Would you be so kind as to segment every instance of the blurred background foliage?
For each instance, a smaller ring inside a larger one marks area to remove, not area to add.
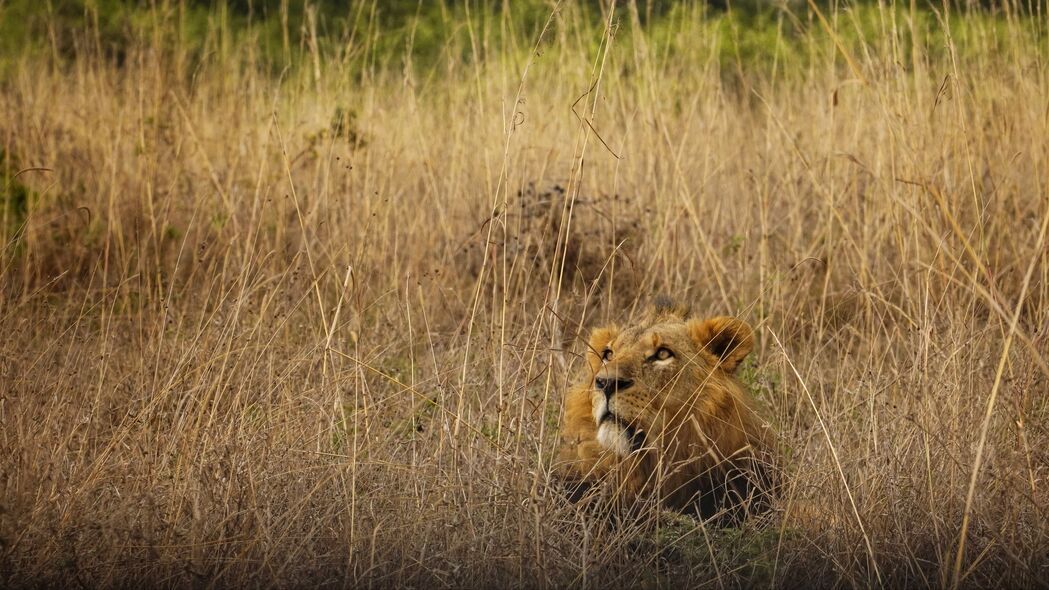
[[[60,63],[88,53],[121,64],[137,47],[164,48],[192,62],[230,58],[233,52],[246,57],[250,66],[278,74],[309,61],[311,53],[342,64],[353,73],[384,68],[426,70],[443,61],[482,61],[489,53],[528,52],[549,19],[554,30],[566,22],[600,31],[606,24],[613,0],[490,0],[486,1],[428,0],[316,0],[303,2],[290,0],[136,0],[0,0],[0,76],[7,76],[16,60],[45,55]],[[669,55],[692,51],[711,51],[722,65],[759,68],[811,63],[813,38],[825,37],[829,25],[850,48],[885,36],[887,27],[925,36],[923,48],[930,53],[945,51],[947,34],[960,51],[979,36],[981,51],[990,44],[1007,50],[1011,38],[1003,33],[1007,21],[1019,21],[1044,46],[1047,23],[1046,0],[795,0],[619,1],[613,14],[613,30],[629,42],[635,29],[644,30],[644,41]],[[601,42],[593,30],[567,32],[596,45]],[[574,18],[549,18],[554,12]]]

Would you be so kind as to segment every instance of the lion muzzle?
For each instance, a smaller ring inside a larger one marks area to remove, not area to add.
[[[597,377],[594,382],[595,388],[603,392],[606,398],[609,398],[617,392],[628,389],[634,384],[633,380],[616,377]]]

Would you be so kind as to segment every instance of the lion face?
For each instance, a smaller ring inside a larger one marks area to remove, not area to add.
[[[588,359],[593,377],[589,394],[597,441],[604,448],[624,458],[647,447],[666,447],[667,443],[679,439],[681,429],[696,429],[701,424],[690,419],[698,414],[714,415],[725,400],[724,391],[734,385],[733,373],[752,348],[753,336],[749,326],[736,318],[718,317],[710,319],[684,318],[676,312],[667,312],[627,329],[612,327],[594,330],[589,342]]]
[[[608,490],[617,501],[629,505],[637,498],[653,495],[667,507],[685,510],[697,509],[704,516],[744,513],[761,504],[772,483],[766,468],[771,462],[772,433],[767,424],[751,408],[751,400],[734,373],[753,346],[753,332],[745,322],[729,317],[702,318],[691,316],[686,309],[659,302],[653,310],[627,327],[605,327],[594,330],[589,341],[586,375],[566,393],[557,470],[568,483],[572,498],[593,497],[591,491]]]

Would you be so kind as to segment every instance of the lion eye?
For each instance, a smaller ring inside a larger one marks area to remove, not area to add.
[[[668,349],[664,347],[659,349],[650,357],[654,360],[660,360],[660,361],[669,359],[674,356],[673,352]]]
[[[602,352],[601,356],[602,360],[606,362],[612,359],[613,353],[611,349],[607,348]]]

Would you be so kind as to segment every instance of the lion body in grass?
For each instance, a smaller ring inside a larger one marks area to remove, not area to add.
[[[708,518],[728,517],[733,520],[764,509],[771,486],[770,453],[774,436],[768,424],[761,418],[735,372],[754,345],[753,330],[744,322],[732,317],[692,318],[686,309],[661,301],[639,321],[625,327],[612,326],[595,329],[589,339],[586,374],[567,394],[556,470],[570,485],[574,499],[599,497],[599,489],[621,504],[631,505],[652,498],[662,506]]]

